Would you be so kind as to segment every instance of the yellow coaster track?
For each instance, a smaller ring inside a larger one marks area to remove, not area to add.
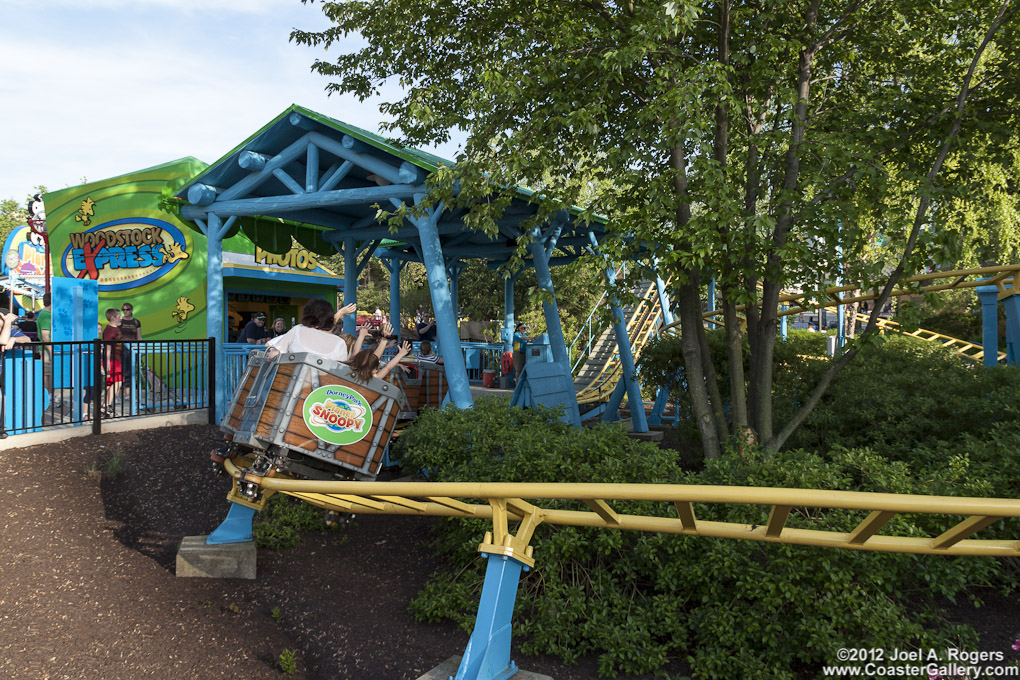
[[[627,323],[627,332],[635,362],[637,361],[643,348],[654,334],[661,307],[658,297],[655,282],[646,285],[638,303],[630,314]],[[606,401],[622,375],[622,366],[617,352],[611,352],[593,377],[577,390],[577,400],[579,405],[596,403]]]
[[[984,359],[984,348],[980,345],[925,329],[917,329],[913,331],[909,331],[896,322],[886,319],[880,318],[877,323],[878,327],[883,331],[887,331],[918,338],[927,341],[937,343],[952,350],[960,356],[981,363]],[[996,356],[999,363],[1006,361],[1007,353],[999,351]]]
[[[243,471],[234,461],[226,460],[225,469],[239,484],[256,486],[268,493],[281,492],[328,510],[366,514],[421,515],[491,519],[495,528],[484,544],[499,548],[503,553],[533,564],[529,541],[538,524],[668,533],[870,551],[946,555],[1020,556],[1020,537],[1005,540],[977,539],[971,537],[1002,519],[1020,517],[1020,500],[912,495],[761,487],[649,484],[359,482],[302,480],[279,477],[262,477]],[[935,536],[909,536],[882,534],[883,529],[899,514],[924,514],[960,517]],[[695,505],[739,504],[761,506],[761,524],[747,524],[705,520],[697,517]],[[844,532],[810,528],[812,509],[843,509],[862,513],[854,529]],[[652,515],[619,514],[611,504],[623,501],[643,501],[658,504],[660,513]],[[551,500],[574,501],[588,510],[544,508],[538,503]],[[507,521],[521,522],[516,536],[509,533]],[[797,516],[798,527],[787,526],[790,517]]]
[[[889,296],[896,297],[960,289],[993,286],[998,289],[998,300],[1020,292],[1016,285],[1020,275],[1020,264],[940,272],[918,275],[905,279],[902,286],[893,290]],[[778,300],[780,305],[789,305],[787,309],[779,311],[778,318],[817,309],[878,299],[879,295],[875,293],[853,294],[860,290],[860,286],[836,286],[825,289],[822,293],[827,299],[817,303],[807,302],[807,294],[797,293],[781,295]],[[679,333],[680,322],[676,321],[659,331]],[[713,318],[722,314],[721,309],[704,313],[704,318],[719,323]],[[738,312],[747,309],[745,304],[735,308]]]

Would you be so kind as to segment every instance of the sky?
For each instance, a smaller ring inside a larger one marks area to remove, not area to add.
[[[378,104],[400,98],[398,86],[387,87],[379,98],[362,103],[350,96],[325,95],[326,77],[310,72],[313,61],[357,47],[358,37],[326,50],[295,45],[288,40],[292,29],[321,30],[329,25],[319,3],[305,5],[299,0],[0,0],[0,200],[13,198],[21,203],[39,184],[51,191],[120,175],[188,156],[211,164],[294,103],[376,133],[383,119]],[[449,159],[456,155],[456,142],[427,150]]]

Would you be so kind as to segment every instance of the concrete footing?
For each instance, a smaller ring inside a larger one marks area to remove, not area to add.
[[[456,675],[462,657],[458,655],[451,657],[439,665],[418,678],[417,680],[449,680]],[[513,676],[512,680],[553,680],[553,678],[547,675],[531,672],[524,670],[520,670]]]
[[[256,548],[253,541],[239,543],[217,544],[212,545],[206,544],[207,535],[184,537],[176,557],[176,577],[233,578],[256,579]]]

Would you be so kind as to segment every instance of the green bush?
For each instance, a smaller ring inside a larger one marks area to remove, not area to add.
[[[892,335],[876,338],[837,375],[817,407],[787,441],[787,447],[824,451],[836,448],[869,447],[892,459],[913,460],[919,455],[947,458],[946,452],[966,454],[974,443],[988,437],[998,424],[1005,424],[1007,432],[1020,415],[1020,372],[1009,366],[983,367],[965,359],[938,344],[904,336]],[[791,331],[789,340],[776,344],[773,395],[774,426],[785,424],[809,396],[828,363],[813,357],[825,357],[823,336],[813,332]],[[686,392],[678,338],[662,338],[649,347],[641,357],[642,381],[667,386],[681,408],[681,433],[694,442],[698,441]],[[728,373],[723,333],[709,333],[709,342],[724,401],[729,397]],[[1004,450],[986,452],[1001,463]]]
[[[598,654],[601,675],[661,672],[669,660],[686,659],[697,678],[794,678],[815,674],[842,647],[973,647],[976,641],[971,628],[951,625],[939,615],[940,598],[964,597],[972,586],[1004,586],[999,563],[990,558],[916,556],[767,544],[758,542],[541,525],[533,540],[536,567],[523,577],[515,607],[515,626],[524,653],[553,653],[570,662],[583,655]],[[919,457],[918,461],[893,460],[871,449],[838,447],[823,454],[794,449],[768,458],[754,451],[743,456],[730,454],[695,473],[681,470],[674,452],[628,439],[618,426],[575,429],[561,423],[554,411],[507,409],[505,402],[480,400],[472,410],[428,411],[400,440],[400,454],[407,463],[427,470],[436,481],[603,482],[671,483],[782,487],[984,496],[998,484],[985,476],[1000,446],[1015,447],[1017,433],[1003,425],[995,440],[979,446],[975,437],[970,455]],[[483,521],[443,520],[434,543],[450,562],[449,570],[431,581],[411,605],[419,619],[449,618],[471,628],[482,584],[484,564],[475,551],[490,523]],[[801,510],[792,514],[787,526],[847,532],[865,517],[865,512]],[[730,504],[695,507],[700,519],[763,524],[769,508]],[[919,516],[897,516],[887,530],[902,535],[934,535],[959,519]],[[672,512],[662,504],[613,502],[617,512],[662,515]],[[1015,537],[1020,526],[1014,521],[989,529],[989,536]],[[585,509],[578,502],[543,502],[543,507]]]
[[[256,515],[253,525],[253,533],[257,547],[273,550],[279,550],[295,546],[300,542],[301,536],[306,533],[338,530],[336,526],[326,525],[323,510],[303,502],[293,497],[282,494],[274,494],[267,502],[264,510]]]

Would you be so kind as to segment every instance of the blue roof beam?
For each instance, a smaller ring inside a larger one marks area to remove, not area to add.
[[[415,194],[425,191],[425,186],[399,184],[385,186],[344,189],[306,194],[286,196],[275,196],[230,200],[219,200],[209,204],[195,204],[183,206],[181,212],[182,217],[189,220],[200,219],[213,210],[223,216],[248,216],[286,213],[313,208],[322,208],[358,205],[368,207],[381,201],[410,198]],[[192,199],[192,194],[197,193],[202,197],[206,196],[205,185],[194,185],[188,192],[189,203]],[[216,191],[211,186],[209,190]]]

